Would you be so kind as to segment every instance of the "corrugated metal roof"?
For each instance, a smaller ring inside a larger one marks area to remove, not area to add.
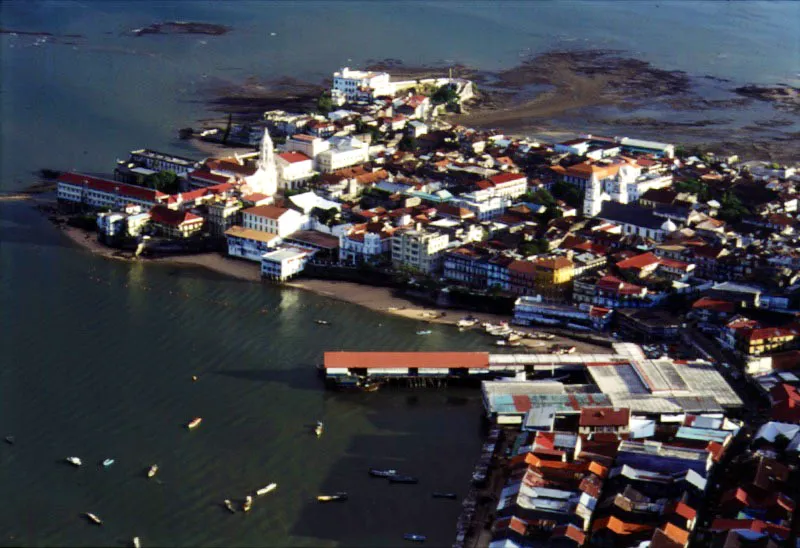
[[[341,352],[324,352],[324,368],[431,368],[468,368],[472,369],[489,368],[489,354],[485,352],[355,352],[341,351]]]

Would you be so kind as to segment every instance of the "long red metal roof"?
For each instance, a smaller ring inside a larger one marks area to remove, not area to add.
[[[485,368],[489,367],[489,353],[485,352],[365,352],[335,351],[324,353],[324,368],[331,368]]]

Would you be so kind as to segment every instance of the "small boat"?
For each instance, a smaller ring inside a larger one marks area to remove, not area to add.
[[[190,430],[194,429],[200,425],[203,419],[199,417],[197,417],[193,419],[186,425],[186,428]]]
[[[5,442],[12,445],[15,443],[15,439],[14,436],[9,436],[11,435],[4,437]]]
[[[345,492],[339,492],[332,495],[320,495],[316,497],[319,502],[340,502],[348,500],[348,494]]]
[[[418,478],[406,475],[393,475],[388,477],[389,482],[394,483],[415,484],[419,482]]]
[[[93,523],[97,525],[102,525],[102,520],[96,515],[92,513],[84,513],[84,516]]]
[[[132,539],[132,543],[134,548],[141,548],[141,545],[139,537],[137,536]]]
[[[200,378],[196,375],[192,375],[191,379],[194,383],[195,382]]]
[[[321,320],[317,319],[318,320],[314,320],[316,324],[326,326],[330,325],[330,322],[325,320]]]
[[[464,317],[457,322],[457,326],[460,328],[466,328],[471,327],[477,324],[478,320],[475,318],[468,317]]]
[[[323,432],[323,425],[322,421],[318,421],[314,431],[317,437],[321,436]]]
[[[454,493],[448,492],[435,492],[433,493],[432,494],[433,498],[440,498],[451,499],[455,500],[458,496]]]
[[[430,330],[421,330],[416,332],[417,335],[429,335],[433,332]]]
[[[253,499],[253,497],[248,495],[245,500],[242,506],[242,511],[246,513],[250,511],[252,507]]]
[[[419,542],[423,542],[428,538],[424,535],[416,534],[405,534],[403,538],[406,540],[410,541]]]
[[[274,490],[278,487],[276,483],[271,483],[265,487],[257,490],[256,492],[257,496],[261,496],[265,495]]]
[[[370,475],[376,477],[381,477],[386,478],[397,475],[397,471],[394,469],[376,469],[372,468],[368,470]]]
[[[157,473],[159,469],[158,464],[154,464],[148,469],[147,473],[147,477],[150,478],[154,477]]]
[[[232,513],[235,513],[236,511],[231,500],[229,499],[225,499],[223,503],[224,507]]]
[[[102,463],[102,466],[107,467],[109,467],[114,464],[115,460],[110,458],[107,458],[109,459],[105,459]]]
[[[76,457],[67,457],[65,460],[66,462],[78,467],[82,465],[82,462],[80,458]]]

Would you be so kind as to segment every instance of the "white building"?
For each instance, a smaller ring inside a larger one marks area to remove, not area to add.
[[[345,67],[338,71],[334,72],[331,93],[334,100],[343,98],[347,101],[354,101],[360,98],[366,98],[387,95],[394,95],[394,87],[390,82],[390,75],[385,72],[370,72],[354,70]]]
[[[340,245],[339,256],[341,261],[357,263],[363,261],[369,262],[383,255],[387,255],[391,252],[392,236],[395,230],[389,226],[380,226],[365,224],[353,226],[350,230],[340,236]]]
[[[130,153],[129,162],[143,166],[157,172],[164,171],[170,171],[180,176],[184,176],[194,169],[198,165],[197,161],[173,155],[158,152],[147,149],[140,149]]]
[[[261,258],[261,275],[272,280],[284,281],[296,275],[302,271],[308,259],[312,254],[307,250],[291,247],[282,247],[273,251],[264,254]]]
[[[165,204],[169,201],[170,195],[151,189],[76,173],[64,173],[59,176],[57,184],[57,198],[61,202],[86,205],[93,208],[102,209],[118,209],[130,204],[139,205],[147,209],[158,204]]]
[[[316,194],[312,191],[308,191],[300,194],[294,195],[288,198],[292,205],[307,215],[310,214],[313,209],[318,208],[323,210],[336,209],[337,211],[341,211],[341,203],[328,200]]]
[[[281,241],[277,234],[247,229],[237,225],[234,225],[225,232],[228,248],[228,255],[253,261],[260,262],[263,255],[273,250]]]
[[[282,238],[292,233],[302,229],[304,224],[309,220],[306,216],[294,210],[279,207],[271,205],[264,205],[247,209],[242,211],[242,223],[244,228],[264,232],[272,233]]]
[[[335,138],[331,139],[331,145],[330,149],[320,153],[315,159],[317,169],[324,173],[328,173],[367,162],[369,158],[369,149],[367,145],[361,141],[353,137]]]
[[[479,190],[469,193],[461,194],[459,198],[450,202],[450,204],[467,209],[473,212],[480,221],[487,220],[502,215],[512,202],[509,198],[501,196],[496,196],[492,190]]]
[[[313,169],[313,162],[311,158],[301,152],[285,152],[278,155],[276,162],[278,173],[278,180],[280,189],[295,189],[312,178],[316,173]]]
[[[303,134],[294,134],[285,142],[284,149],[287,152],[299,152],[304,154],[313,160],[315,159],[317,155],[329,149],[331,144],[328,141],[315,136]]]
[[[392,239],[392,261],[395,267],[406,267],[430,274],[440,271],[443,259],[443,253],[449,242],[449,235],[426,231],[418,226],[415,230],[397,230]]]
[[[528,189],[528,182],[527,178],[524,174],[512,173],[502,173],[491,177],[488,179],[493,186],[494,196],[509,198],[516,198],[524,195]]]

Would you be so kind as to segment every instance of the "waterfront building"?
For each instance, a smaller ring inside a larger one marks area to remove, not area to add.
[[[272,205],[265,205],[246,209],[242,211],[242,222],[244,228],[260,231],[274,233],[280,237],[284,237],[303,228],[304,224],[308,221],[308,217],[292,209],[283,208]]]
[[[516,260],[509,264],[509,288],[511,292],[520,295],[527,295],[540,294],[547,298],[562,298],[569,287],[574,275],[574,265],[571,260],[565,257],[543,257],[532,260]]]
[[[239,222],[240,212],[243,206],[240,200],[232,197],[220,199],[208,205],[208,215],[207,220],[210,233],[215,236],[222,237],[228,229]]]
[[[188,211],[171,209],[166,206],[161,205],[157,205],[150,210],[150,221],[160,235],[170,238],[179,239],[187,238],[202,231],[205,219]]]
[[[626,339],[645,342],[667,341],[678,339],[683,323],[679,318],[663,310],[644,308],[623,309],[616,309],[615,316],[619,330]]]
[[[390,75],[385,72],[380,72],[352,70],[346,66],[338,71],[334,72],[331,93],[333,99],[338,102],[341,98],[347,101],[370,100],[380,96],[393,96],[395,91],[390,81]]]
[[[513,320],[515,324],[527,326],[540,324],[551,325],[572,329],[585,330],[590,329],[601,331],[608,329],[611,323],[613,311],[610,309],[592,305],[586,303],[576,306],[560,304],[544,303],[540,295],[534,296],[521,296],[515,302]]]
[[[383,258],[388,258],[391,251],[392,239],[395,229],[387,224],[379,223],[365,223],[354,225],[346,232],[340,236],[340,261],[353,263],[368,262],[376,262]]]
[[[57,197],[59,202],[77,205],[84,205],[97,209],[119,209],[128,204],[140,205],[148,209],[158,204],[166,204],[170,196],[156,190],[76,173],[62,173],[59,177],[57,183]]]
[[[281,189],[295,190],[310,180],[316,173],[313,168],[313,162],[311,158],[301,152],[285,152],[278,155],[276,160],[277,164],[279,183]]]
[[[200,163],[198,161],[170,154],[155,151],[146,149],[131,151],[128,164],[134,164],[134,166],[141,166],[157,172],[166,171],[170,171],[179,176],[185,176],[196,167]]]
[[[509,272],[508,267],[515,259],[492,251],[483,246],[471,243],[445,252],[443,261],[444,271],[443,277],[464,286],[482,290],[495,288],[506,291],[509,289]]]
[[[426,274],[432,274],[440,271],[443,260],[443,253],[449,242],[449,235],[425,230],[418,224],[415,229],[399,229],[395,231],[392,240],[392,262],[395,267],[404,267],[419,271]]]
[[[262,256],[275,248],[281,241],[277,234],[263,231],[250,229],[235,225],[227,229],[224,233],[227,241],[227,247],[228,255],[261,263]]]
[[[276,281],[285,281],[295,276],[301,272],[305,266],[307,260],[313,253],[307,250],[294,247],[284,246],[263,254],[260,261],[261,265],[261,276]]]

